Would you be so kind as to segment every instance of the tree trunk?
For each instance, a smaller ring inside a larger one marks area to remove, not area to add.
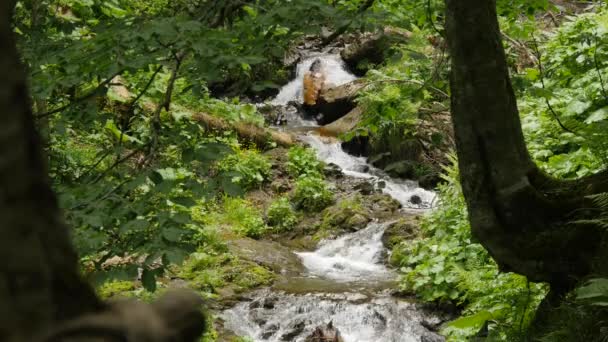
[[[533,281],[547,281],[556,289],[568,289],[582,277],[594,270],[603,233],[598,227],[572,223],[576,219],[589,218],[592,205],[586,195],[607,189],[606,174],[569,182],[555,180],[540,172],[529,156],[521,128],[515,95],[510,82],[506,59],[501,40],[494,0],[446,0],[446,33],[452,60],[451,81],[451,104],[462,188],[466,199],[473,235],[488,249],[503,271],[512,271],[526,276]]]
[[[42,158],[38,136],[35,130],[25,76],[17,51],[10,22],[15,1],[4,1],[0,8],[0,67],[3,77],[0,92],[0,107],[3,112],[0,116],[0,223],[0,304],[0,341],[33,341],[33,334],[44,332],[55,322],[66,320],[86,312],[98,310],[101,306],[92,289],[80,279],[76,255],[70,243],[67,229],[63,221],[48,179],[46,166]]]

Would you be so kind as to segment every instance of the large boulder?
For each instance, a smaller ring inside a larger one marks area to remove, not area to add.
[[[360,107],[356,107],[347,114],[341,118],[331,123],[326,125],[319,128],[319,132],[321,135],[337,137],[343,134],[347,133],[351,131],[358,125],[362,118],[363,114],[363,109]]]
[[[241,258],[254,262],[271,270],[279,274],[290,275],[299,275],[305,270],[299,258],[287,248],[276,242],[256,240],[248,238],[238,238],[227,242],[228,249],[233,254]]]
[[[341,118],[353,110],[356,106],[355,99],[358,92],[365,87],[366,82],[362,80],[355,80],[355,81],[335,87],[327,88],[323,88],[319,94],[316,103],[313,107],[314,110],[322,114],[320,119],[318,120],[321,125],[327,125]]]
[[[396,245],[405,240],[409,240],[413,239],[417,236],[419,229],[420,224],[419,217],[415,216],[408,217],[402,218],[397,221],[390,224],[385,230],[383,234],[381,239],[383,243],[386,248],[391,249]]]
[[[352,72],[360,76],[364,75],[372,64],[378,64],[383,62],[388,56],[391,50],[391,46],[398,43],[407,41],[411,36],[410,32],[399,29],[387,27],[380,32],[372,33],[370,32],[362,34],[350,44],[347,44],[341,53],[341,57],[345,62]]]

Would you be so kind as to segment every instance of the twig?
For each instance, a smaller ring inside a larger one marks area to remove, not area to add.
[[[33,116],[37,119],[47,117],[60,112],[68,108],[77,103],[90,98],[94,96],[98,93],[100,89],[106,86],[117,76],[121,74],[126,70],[123,69],[109,77],[98,85],[94,90],[80,97],[74,99],[67,104],[63,106],[53,110],[43,113],[36,114]]]
[[[440,37],[444,37],[444,34],[437,28],[432,16],[431,7],[431,0],[427,0],[426,6],[427,18],[430,22],[433,29]]]
[[[544,68],[543,68],[541,55],[535,38],[533,37],[534,46],[534,50],[537,56],[538,63],[539,73],[542,89],[546,90],[544,78]],[[543,96],[546,105],[556,120],[559,126],[565,131],[581,137],[581,135],[574,131],[568,128],[563,124],[555,110],[554,110],[547,97]]]
[[[427,82],[423,82],[415,80],[403,79],[385,79],[383,80],[369,81],[363,86],[364,88],[370,85],[377,83],[410,83],[419,85],[423,88],[428,88],[435,91],[436,92],[445,97],[447,98],[451,97],[447,93],[440,89],[433,86],[428,86]]]
[[[597,51],[599,47],[597,34],[594,34],[596,44],[594,51],[594,65],[600,81],[601,90],[605,100],[608,100],[608,95],[600,68],[599,69],[599,64],[597,56]]]
[[[163,108],[167,111],[171,110],[170,109],[171,100],[174,87],[178,72],[181,66],[182,60],[186,54],[183,53],[179,54],[172,50],[175,60],[175,66],[172,71],[168,85],[165,92],[163,101],[158,104],[153,114],[150,127],[152,139],[148,148],[148,156],[153,155],[155,149],[158,142],[158,138],[161,127],[160,120],[160,115]]]
[[[123,157],[117,160],[109,167],[105,170],[97,177],[89,184],[94,184],[100,181],[106,175],[112,170],[142,150],[140,149],[136,149],[131,152]],[[147,144],[142,147],[145,147],[149,144]]]

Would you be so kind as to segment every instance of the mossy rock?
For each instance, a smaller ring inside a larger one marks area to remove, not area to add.
[[[387,194],[381,193],[375,193],[366,198],[365,204],[368,210],[374,218],[385,219],[393,217],[397,214],[399,209],[402,207],[401,203]]]
[[[323,211],[323,220],[321,226],[322,229],[326,231],[357,231],[366,227],[368,223],[372,220],[370,213],[362,204],[362,199],[360,195],[356,195],[349,198],[343,199],[336,204],[328,208]]]
[[[385,246],[389,249],[391,249],[400,243],[404,241],[413,239],[417,236],[419,229],[419,219],[416,215],[411,217],[403,218],[389,225],[384,232],[382,236],[382,241]]]

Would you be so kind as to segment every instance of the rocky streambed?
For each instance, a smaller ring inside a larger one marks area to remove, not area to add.
[[[442,337],[432,330],[447,318],[440,313],[431,311],[415,301],[395,295],[397,286],[397,273],[386,264],[390,254],[386,246],[392,244],[392,235],[412,233],[405,222],[415,221],[415,217],[433,206],[435,193],[418,187],[417,182],[392,178],[385,172],[367,163],[366,158],[353,156],[346,153],[337,139],[320,136],[315,117],[308,116],[299,109],[303,97],[302,80],[304,74],[314,61],[321,61],[326,83],[335,88],[356,80],[356,76],[346,70],[339,55],[319,52],[299,62],[295,79],[284,87],[272,103],[282,109],[290,131],[298,134],[300,140],[315,149],[319,158],[327,163],[334,173],[332,177],[335,189],[365,195],[361,200],[364,209],[362,213],[349,212],[347,207],[328,214],[342,228],[316,244],[308,235],[282,244],[275,242],[256,242],[254,247],[249,240],[231,242],[231,251],[274,270],[280,277],[272,286],[238,296],[230,305],[218,314],[224,333],[222,338],[227,341],[236,336],[245,337],[257,342],[268,341],[325,341],[360,342],[443,341]]]

